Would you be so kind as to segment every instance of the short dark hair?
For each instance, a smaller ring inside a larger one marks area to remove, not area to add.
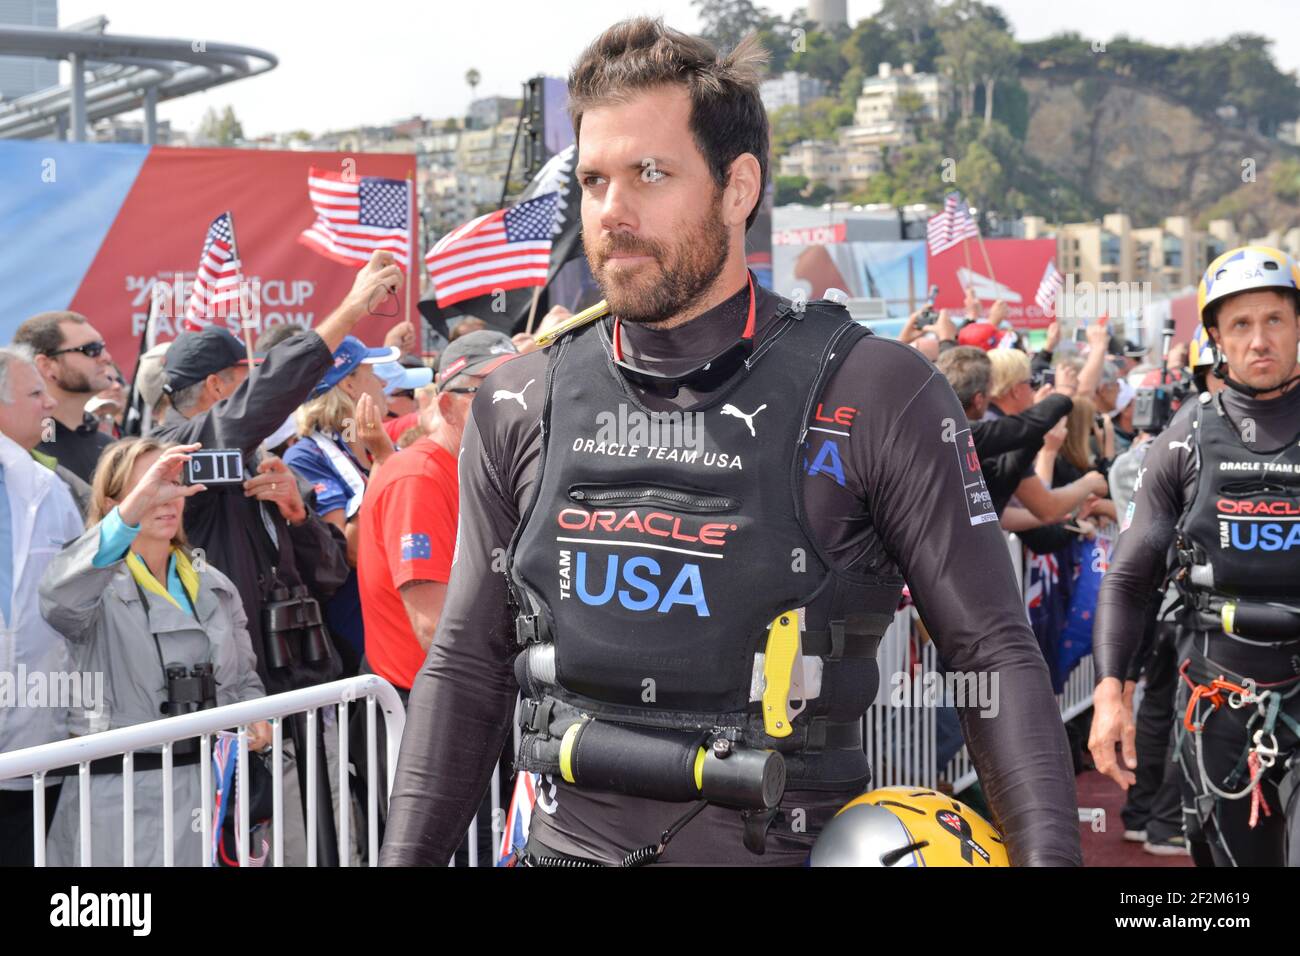
[[[959,346],[941,352],[935,366],[947,379],[964,409],[969,408],[978,392],[988,393],[992,378],[992,363],[984,349],[968,346]]]
[[[691,101],[689,126],[696,145],[704,156],[719,190],[727,185],[731,163],[744,152],[754,155],[760,166],[759,196],[745,223],[747,231],[759,213],[768,180],[769,122],[758,90],[767,54],[754,34],[745,38],[727,56],[720,56],[707,41],[666,27],[661,18],[636,17],[614,24],[587,47],[573,68],[568,79],[568,109],[578,143],[583,112],[600,104],[625,101],[634,93],[665,85],[685,85]]]
[[[40,313],[24,321],[17,330],[14,336],[14,343],[30,347],[34,353],[48,355],[63,347],[65,341],[61,328],[61,323],[87,324],[87,317],[75,312],[60,310]]]
[[[262,333],[254,344],[254,352],[263,354],[281,342],[302,334],[306,331],[303,327],[293,323],[283,323],[272,326]]]

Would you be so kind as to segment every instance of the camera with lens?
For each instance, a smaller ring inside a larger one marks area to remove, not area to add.
[[[1173,380],[1151,387],[1140,388],[1136,391],[1134,402],[1133,429],[1150,434],[1157,434],[1167,427],[1177,409],[1193,392],[1193,384],[1187,377],[1180,375]]]
[[[272,588],[262,610],[268,667],[274,669],[288,668],[295,660],[315,664],[329,659],[328,637],[319,603],[311,597],[305,584],[289,588],[281,585]]]

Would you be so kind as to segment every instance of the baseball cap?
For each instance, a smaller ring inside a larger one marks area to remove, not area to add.
[[[992,323],[984,322],[966,323],[958,333],[958,344],[964,346],[973,346],[988,351],[997,347],[1004,334]]]
[[[399,391],[411,391],[432,384],[434,371],[415,359],[404,358],[399,362],[391,363],[387,362],[376,364],[373,371],[385,382],[384,391],[386,395],[391,395]]]
[[[204,380],[207,376],[235,366],[249,365],[245,347],[236,336],[224,328],[210,325],[198,331],[184,332],[175,339],[167,350],[164,361],[165,379],[163,390],[170,394]],[[253,364],[259,364],[264,356],[254,355]]]
[[[143,397],[147,408],[154,408],[163,395],[163,387],[165,383],[164,358],[171,344],[167,342],[155,346],[144,353],[140,359],[135,382],[136,391]]]
[[[310,397],[314,398],[324,394],[336,386],[345,378],[363,364],[378,366],[383,363],[396,363],[401,356],[401,349],[395,346],[384,348],[369,348],[360,340],[353,336],[347,336],[333,353],[333,364],[321,381],[312,391]]]
[[[436,380],[438,391],[441,391],[459,375],[486,375],[503,363],[519,354],[510,337],[498,331],[485,329],[469,333],[454,340],[444,349],[439,358]]]
[[[1118,416],[1128,405],[1135,398],[1136,392],[1132,385],[1125,379],[1119,379],[1119,389],[1116,398],[1115,405],[1115,409],[1110,413],[1112,418]]]

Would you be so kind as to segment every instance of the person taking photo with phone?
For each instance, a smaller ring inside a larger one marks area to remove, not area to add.
[[[40,583],[41,614],[67,640],[75,673],[103,674],[103,684],[83,708],[68,712],[68,728],[72,737],[101,732],[263,696],[240,595],[230,578],[189,549],[183,521],[186,501],[205,491],[204,484],[183,485],[181,471],[199,445],[172,446],[147,437],[119,441],[107,447],[93,478],[89,529],[52,560]],[[121,761],[112,758],[91,763],[92,835],[90,860],[80,860],[79,791],[73,785],[59,802],[47,840],[49,865],[123,866]],[[160,752],[145,750],[134,754],[134,866],[164,866],[162,827],[164,787]],[[204,847],[192,824],[193,808],[202,806],[198,740],[192,739],[173,744],[172,802],[174,863],[199,866]],[[259,750],[271,744],[271,726],[260,720],[249,727],[249,750]]]

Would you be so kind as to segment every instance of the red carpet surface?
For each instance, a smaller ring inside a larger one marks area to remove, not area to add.
[[[1110,779],[1095,771],[1088,771],[1076,777],[1079,805],[1083,808],[1101,808],[1105,810],[1105,829],[1096,833],[1089,822],[1080,822],[1080,830],[1085,867],[1189,867],[1193,865],[1190,856],[1156,856],[1145,852],[1140,844],[1123,841],[1124,828],[1120,813],[1124,803],[1124,791]]]

